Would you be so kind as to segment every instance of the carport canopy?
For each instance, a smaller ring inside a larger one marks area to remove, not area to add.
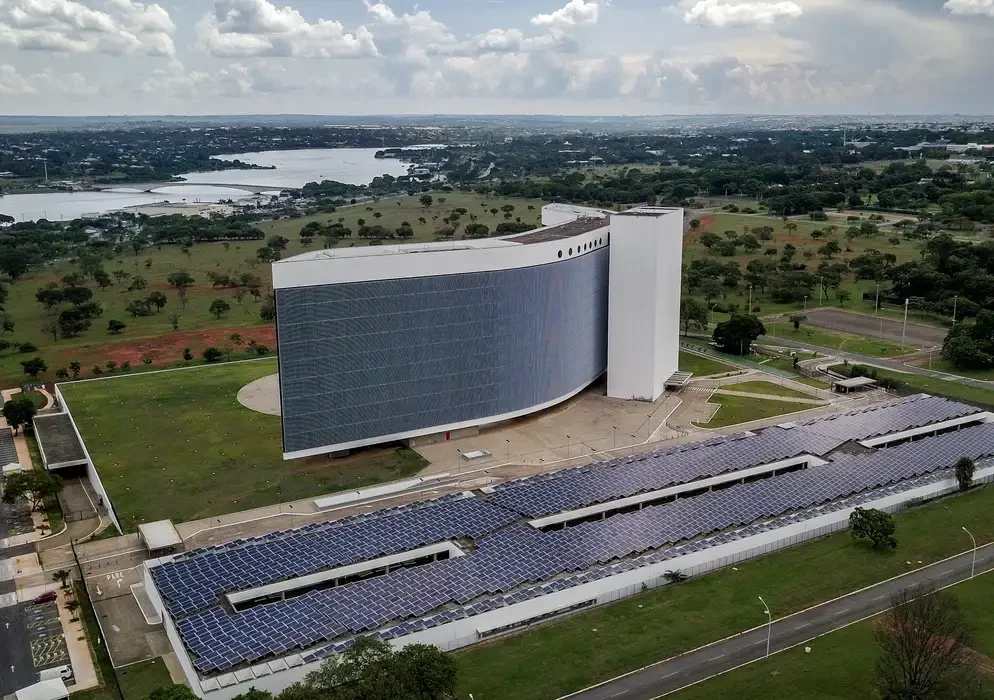
[[[863,377],[855,377],[843,380],[837,380],[832,382],[832,387],[834,391],[848,393],[849,391],[872,387],[877,385],[877,381],[869,377],[861,376]]]
[[[60,679],[56,679],[44,680],[15,692],[16,700],[60,700],[69,696],[65,683]]]
[[[183,541],[170,519],[147,523],[139,524],[139,534],[149,552],[154,552],[173,549],[181,545]]]

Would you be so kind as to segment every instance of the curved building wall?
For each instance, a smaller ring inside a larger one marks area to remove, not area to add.
[[[467,273],[283,288],[276,291],[284,452],[293,457],[411,437],[520,415],[567,398],[593,381],[606,370],[609,249],[605,244],[577,256],[528,267]]]

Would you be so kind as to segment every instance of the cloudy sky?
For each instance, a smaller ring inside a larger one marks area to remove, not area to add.
[[[279,3],[266,0],[0,0],[0,114],[162,114],[295,113],[333,114],[450,113],[670,114],[675,113],[994,113],[994,0],[420,0],[288,0]]]

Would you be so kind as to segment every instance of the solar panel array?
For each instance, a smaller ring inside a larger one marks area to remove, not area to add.
[[[884,403],[875,404],[855,410],[798,423],[799,427],[822,434],[857,441],[932,424],[980,412],[976,407],[925,394],[918,394],[912,396]]]
[[[477,540],[477,549],[467,555],[407,569],[329,589],[311,591],[294,598],[256,607],[231,616],[218,605],[179,621],[180,633],[195,658],[194,665],[203,673],[217,672],[266,657],[329,642],[341,645],[344,637],[389,627],[396,636],[459,619],[657,561],[706,548],[865,500],[908,487],[937,477],[933,472],[949,468],[961,455],[976,459],[994,455],[994,424],[987,424],[861,456],[844,456],[827,465],[746,484],[558,531],[542,532],[517,523]]]
[[[659,451],[507,482],[493,488],[492,500],[505,507],[535,518],[672,486],[806,454],[824,455],[848,440],[889,433],[978,412],[975,407],[925,395],[911,397],[810,421],[788,429],[773,427],[756,434],[741,434]]]
[[[173,616],[181,617],[217,603],[220,594],[277,582],[458,537],[475,537],[495,530],[516,520],[517,515],[479,499],[458,494],[431,501],[276,533],[199,550],[177,558],[174,562],[151,569],[156,583]]]

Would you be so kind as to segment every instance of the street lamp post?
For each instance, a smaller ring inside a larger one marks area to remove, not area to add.
[[[749,293],[749,297],[748,314],[752,314],[753,305],[752,304],[752,295],[753,285],[749,283],[748,287]]]
[[[905,345],[905,341],[907,322],[908,310],[910,299],[906,298],[904,306],[904,315],[902,331],[901,349],[903,352]]]
[[[952,322],[954,326],[956,323],[957,312],[958,296],[954,296],[954,306]]]
[[[821,307],[823,302],[823,295],[824,291],[823,276],[819,278],[819,307]]]
[[[766,651],[766,657],[769,657],[770,653],[771,638],[772,626],[772,617],[770,609],[761,596],[759,596],[759,600],[761,601],[764,606],[764,610],[768,617],[768,635]]]
[[[613,430],[613,446],[615,450],[617,447],[617,426],[612,426]]]
[[[506,438],[507,448],[507,462],[509,465],[510,461],[510,440]]]
[[[976,540],[972,533],[964,527],[962,527],[963,531],[967,533],[970,537],[973,543],[973,555],[971,569],[971,579],[975,576],[976,556],[977,549],[977,545]]]
[[[808,295],[805,295],[804,298],[804,311],[806,312],[807,301],[808,299]]]
[[[567,438],[567,459],[571,458],[570,457],[570,442],[571,436],[567,434],[566,436]]]

